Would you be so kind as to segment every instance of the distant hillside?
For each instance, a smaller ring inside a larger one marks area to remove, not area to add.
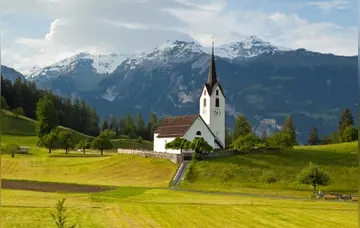
[[[6,67],[8,66],[1,65],[1,73],[4,77],[12,82],[13,82],[18,78],[19,78],[23,80],[25,80],[24,74],[23,76],[20,72],[19,72],[12,68]]]

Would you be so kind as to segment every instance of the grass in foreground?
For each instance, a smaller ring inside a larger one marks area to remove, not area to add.
[[[135,155],[115,154],[102,156],[97,153],[92,152],[84,156],[79,152],[73,152],[67,155],[62,151],[55,151],[49,156],[46,151],[40,150],[31,155],[16,155],[14,159],[9,155],[1,155],[2,163],[1,170],[2,178],[7,179],[15,179],[44,181],[85,184],[123,186],[167,187],[169,181],[178,166],[165,159],[146,158]]]
[[[316,163],[329,174],[332,179],[332,183],[327,187],[319,186],[322,191],[333,192],[341,192],[356,193],[358,188],[357,183],[357,178],[358,174],[357,169],[357,142],[322,146],[307,146],[297,147],[292,151],[277,153],[240,155],[232,157],[221,158],[205,161],[200,161],[196,166],[196,180],[192,183],[181,183],[181,186],[185,188],[215,191],[224,191],[263,194],[280,195],[287,195],[303,197],[309,197],[312,191],[312,187],[298,184],[296,177],[299,172],[303,168],[311,161]],[[275,174],[279,181],[270,187],[261,180],[261,175],[266,170],[272,170]],[[230,174],[231,178],[225,184],[224,177]]]
[[[107,192],[89,195],[85,194],[70,194],[48,193],[25,191],[3,190],[2,195],[2,208],[0,212],[3,228],[22,227],[32,228],[39,227],[55,227],[52,222],[49,213],[53,211],[54,206],[58,199],[66,197],[66,204],[71,222],[76,222],[79,227],[95,228],[108,227],[214,227],[255,227],[314,227],[323,228],[327,227],[340,228],[357,227],[357,205],[353,204],[329,202],[312,202],[288,200],[281,200],[258,198],[250,198],[235,196],[227,196],[180,192],[157,189],[144,189],[124,188]]]

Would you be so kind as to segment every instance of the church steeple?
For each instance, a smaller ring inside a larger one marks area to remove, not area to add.
[[[212,90],[214,86],[217,82],[217,78],[216,71],[215,63],[214,48],[214,40],[212,43],[212,53],[210,62],[210,66],[208,76],[207,83],[206,83],[210,88],[210,90]]]

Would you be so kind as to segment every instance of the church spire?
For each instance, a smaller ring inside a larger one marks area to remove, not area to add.
[[[212,42],[212,53],[210,62],[210,66],[208,76],[207,83],[210,87],[212,91],[212,89],[217,82],[216,68],[215,65],[214,48],[214,39]]]

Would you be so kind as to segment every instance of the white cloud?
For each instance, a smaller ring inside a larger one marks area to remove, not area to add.
[[[226,10],[226,0],[105,0],[99,1],[77,0],[20,0],[4,1],[0,0],[0,9],[7,14],[14,13],[46,18],[52,20],[47,33],[41,38],[32,38],[31,34],[11,40],[11,45],[7,45],[3,54],[3,63],[24,71],[34,65],[45,66],[82,51],[101,53],[108,52],[131,53],[150,50],[169,39],[181,39],[188,34],[203,45],[210,45],[214,35],[217,46],[218,45],[238,40],[250,35],[257,35],[266,40],[278,45],[293,48],[304,48],[316,51],[347,55],[353,55],[357,53],[357,28],[345,28],[329,23],[312,23],[294,14],[285,14],[280,12],[266,13],[260,10],[247,11],[241,10]],[[36,23],[28,26],[37,27]]]
[[[347,0],[333,0],[329,1],[317,1],[307,2],[306,5],[311,6],[317,7],[318,8],[324,12],[327,13],[331,12],[333,10],[345,10],[349,8],[350,4],[351,3]]]

